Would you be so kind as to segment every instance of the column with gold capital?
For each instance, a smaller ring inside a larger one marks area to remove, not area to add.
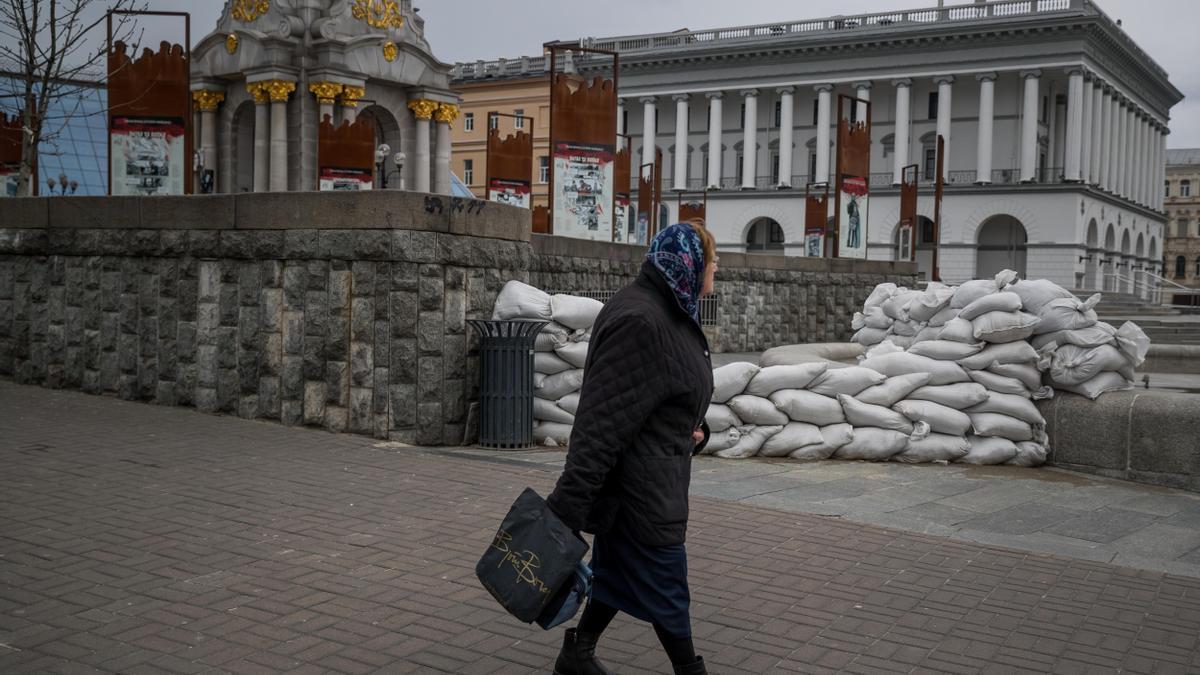
[[[270,118],[269,97],[263,82],[249,82],[246,86],[254,101],[255,105],[254,147],[254,162],[253,185],[254,192],[266,192],[269,188],[269,157],[270,137],[269,132]]]
[[[454,104],[441,103],[434,114],[437,130],[436,146],[434,162],[434,179],[433,192],[449,195],[451,191],[451,182],[450,178],[451,170],[451,126],[458,117],[459,113],[459,106]]]
[[[212,181],[208,190],[215,190],[216,182],[217,154],[217,135],[216,112],[219,105],[225,98],[225,92],[216,90],[194,90],[192,94],[195,105],[200,112],[201,122],[199,147],[202,164],[201,172],[197,178],[203,186],[204,173],[212,171]]]
[[[414,116],[415,124],[415,148],[414,189],[419,192],[429,192],[431,175],[430,132],[430,121],[434,112],[438,107],[438,103],[434,101],[425,99],[417,99],[409,101],[408,106]]]
[[[343,85],[339,83],[327,81],[318,81],[309,83],[309,90],[317,99],[319,105],[318,124],[323,123],[328,115],[330,122],[335,125],[337,123],[334,117],[334,104],[335,100],[343,90]]]
[[[347,122],[353,124],[356,120],[359,100],[365,96],[365,87],[361,86],[345,85],[342,89],[340,99],[342,107],[342,119]]]
[[[287,129],[287,105],[289,97],[296,89],[295,82],[283,80],[270,80],[263,83],[271,104],[270,173],[269,189],[274,192],[288,190],[288,153],[289,149]]]

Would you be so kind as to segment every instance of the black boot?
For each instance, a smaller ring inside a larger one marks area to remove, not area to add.
[[[680,666],[680,665],[673,666],[675,675],[707,675],[706,667],[702,657],[697,657],[696,661],[690,664]]]
[[[591,634],[577,632],[576,628],[566,629],[563,645],[554,667],[554,675],[613,675],[611,671],[604,667],[595,657],[595,650],[599,636]]]

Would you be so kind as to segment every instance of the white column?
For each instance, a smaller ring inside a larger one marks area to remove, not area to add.
[[[1122,100],[1119,105],[1117,147],[1117,185],[1116,194],[1123,197],[1128,196],[1128,152],[1129,110]]]
[[[1102,125],[1104,104],[1102,89],[1098,78],[1093,75],[1092,90],[1092,107],[1090,144],[1091,148],[1089,172],[1091,184],[1101,184],[1102,165],[1102,148],[1104,140],[1104,130]]]
[[[211,170],[213,174],[212,191],[218,191],[216,179],[217,169],[217,141],[216,106],[209,109],[201,109],[201,153],[204,170]]]
[[[816,172],[812,182],[821,183],[829,183],[830,161],[830,133],[831,99],[832,85],[823,84],[813,87],[818,93],[818,111],[816,145]]]
[[[779,137],[779,187],[791,187],[793,158],[794,116],[794,87],[782,87],[776,90],[780,95],[780,103],[781,113]]]
[[[706,94],[709,100],[709,119],[708,184],[710,188],[719,188],[721,184],[722,150],[722,135],[723,115],[722,106],[723,92],[710,92]]]
[[[413,189],[418,192],[430,192],[431,174],[431,148],[430,129],[432,116],[438,105],[435,101],[424,99],[409,100],[408,106],[414,116],[415,134],[415,156]]]
[[[267,192],[270,184],[269,171],[271,109],[265,91],[262,91],[262,101],[255,93],[254,167],[254,192]]]
[[[434,164],[433,191],[438,194],[449,195],[451,191],[451,154],[452,150],[451,139],[451,120],[441,118],[440,109],[436,125],[437,130]]]
[[[742,189],[752,190],[756,188],[756,171],[757,163],[756,159],[757,139],[757,99],[758,91],[753,89],[740,92],[744,98],[745,112],[743,123],[743,161],[742,170],[743,174]]]
[[[1081,103],[1082,109],[1080,159],[1080,177],[1082,183],[1089,184],[1093,182],[1091,172],[1093,147],[1092,142],[1092,93],[1093,89],[1090,75],[1085,72],[1082,84],[1082,98]]]
[[[1024,82],[1024,95],[1022,121],[1021,148],[1021,182],[1030,182],[1036,180],[1038,137],[1038,120],[1039,84],[1040,70],[1021,71]]]
[[[291,93],[295,91],[295,83],[278,80],[274,80],[266,84],[271,103],[271,121],[269,170],[270,174],[269,187],[272,192],[289,190],[288,159],[289,149],[287,115],[288,100]]]
[[[856,92],[856,97],[864,101],[869,101],[872,83],[869,81],[854,82],[852,85]],[[867,111],[867,104],[856,104],[857,109],[855,119],[858,121],[866,121]]]
[[[1137,164],[1136,159],[1136,144],[1138,114],[1132,102],[1130,102],[1127,113],[1128,121],[1126,146],[1127,178],[1126,197],[1132,201],[1136,199]]]
[[[976,184],[990,184],[992,173],[994,113],[994,86],[997,75],[993,72],[980,74],[975,77],[980,82],[979,105],[979,118],[977,144]]]
[[[1142,140],[1143,144],[1142,157],[1142,204],[1148,207],[1152,206],[1153,168],[1153,148],[1152,135],[1153,131],[1151,117],[1147,116],[1142,123]]]
[[[1118,181],[1117,160],[1119,153],[1118,143],[1119,139],[1119,101],[1117,93],[1112,87],[1107,87],[1105,93],[1106,109],[1105,116],[1106,123],[1105,128],[1105,189],[1111,193],[1116,194]]]
[[[1161,130],[1157,133],[1155,142],[1158,149],[1156,163],[1158,174],[1155,183],[1155,187],[1157,198],[1156,207],[1161,213],[1164,209],[1165,201],[1164,192],[1166,163],[1167,141],[1167,136],[1170,130],[1164,125]]]
[[[891,82],[896,88],[896,103],[894,141],[894,158],[893,185],[902,184],[904,167],[909,164],[910,96],[912,79],[898,79]]]
[[[1082,170],[1083,90],[1084,84],[1082,68],[1074,68],[1069,71],[1065,150],[1065,180],[1069,182],[1078,182],[1082,180]]]
[[[951,75],[943,75],[934,78],[934,82],[938,85],[938,111],[936,127],[936,133],[944,138],[943,169],[942,179],[948,182],[950,165],[952,106],[952,86],[955,78]]]
[[[1146,184],[1147,162],[1146,153],[1148,146],[1146,135],[1146,119],[1142,111],[1135,111],[1135,175],[1136,179],[1134,193],[1134,198],[1137,203],[1146,204]]]
[[[617,134],[623,134],[627,133],[625,126],[625,116],[624,99],[618,99],[617,106]]]
[[[687,190],[688,133],[689,107],[690,94],[677,94],[672,97],[676,103],[675,140],[674,165],[674,189],[678,191]]]
[[[641,162],[642,165],[655,163],[657,142],[656,135],[656,96],[639,97],[639,101],[643,104],[643,142]]]

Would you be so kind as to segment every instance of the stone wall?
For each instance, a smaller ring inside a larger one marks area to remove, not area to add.
[[[469,403],[477,397],[477,341],[465,320],[489,317],[497,293],[508,279],[520,279],[548,289],[571,291],[621,288],[638,273],[642,248],[530,235],[528,211],[490,204],[391,191],[356,194],[312,193],[216,195],[179,198],[41,198],[0,200],[0,375],[22,383],[68,388],[162,404],[321,427],[418,444],[460,444],[468,436]],[[719,325],[709,331],[716,351],[742,351],[801,341],[828,341],[848,336],[850,317],[877,281],[912,282],[911,265],[721,255]]]

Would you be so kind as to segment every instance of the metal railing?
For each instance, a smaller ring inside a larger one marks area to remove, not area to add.
[[[1167,303],[1163,301],[1163,297],[1164,293],[1169,293],[1173,296],[1191,296],[1200,297],[1200,288],[1195,288],[1184,286],[1174,281],[1152,272],[1148,271],[1143,271],[1143,275],[1151,279],[1154,283],[1154,290],[1157,296],[1151,301],[1155,304],[1166,305],[1170,305],[1175,303]]]
[[[721,299],[721,294],[715,293],[711,295],[702,297],[700,303],[701,326],[716,326],[718,322],[718,311]],[[565,294],[590,298],[606,303],[619,291],[615,290],[593,290],[574,291],[558,290],[547,291],[550,295]]]

